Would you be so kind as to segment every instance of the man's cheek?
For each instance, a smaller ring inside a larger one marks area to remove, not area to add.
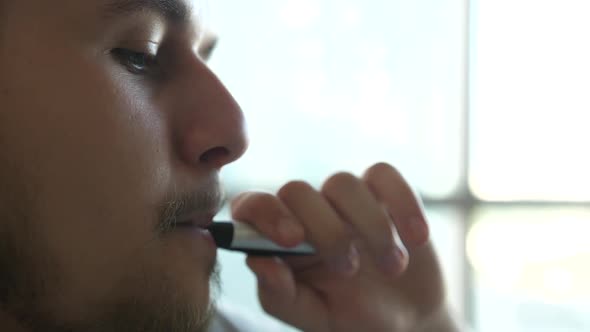
[[[145,259],[145,250],[141,249],[145,239],[138,239],[139,232],[124,237],[116,234],[116,230],[106,228],[101,231],[90,231],[81,225],[77,226],[65,225],[53,225],[51,229],[46,235],[46,249],[38,257],[47,257],[48,268],[55,277],[53,282],[48,285],[52,288],[47,292],[52,295],[50,301],[63,313],[67,313],[73,317],[82,317],[87,314],[78,310],[94,307],[90,304],[104,302],[130,273],[140,269],[142,263]]]

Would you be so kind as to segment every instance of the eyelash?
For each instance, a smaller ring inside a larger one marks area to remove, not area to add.
[[[139,75],[146,75],[155,74],[158,68],[157,56],[147,53],[134,51],[130,49],[120,48],[116,48],[111,50],[112,56],[123,65],[125,66],[128,71],[134,74]]]

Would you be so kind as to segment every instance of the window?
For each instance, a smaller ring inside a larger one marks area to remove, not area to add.
[[[317,186],[331,173],[342,170],[358,173],[376,161],[387,161],[397,166],[423,195],[435,244],[440,252],[449,285],[451,306],[479,331],[581,331],[590,328],[588,290],[583,280],[590,280],[589,247],[579,229],[588,229],[590,192],[590,160],[581,143],[590,141],[586,118],[590,104],[587,92],[590,87],[590,50],[584,34],[590,30],[590,9],[585,0],[536,1],[516,0],[422,0],[414,1],[348,0],[275,0],[239,1],[218,0],[211,3],[205,16],[222,38],[210,64],[242,106],[248,120],[251,148],[243,159],[227,168],[222,175],[230,194],[253,188],[273,191],[290,179],[304,179]],[[219,301],[243,305],[257,313],[262,313],[256,297],[255,280],[244,265],[242,254],[221,253],[223,292]],[[219,218],[229,217],[225,210]]]
[[[590,2],[582,0],[510,0],[475,0],[471,9],[471,114],[469,184],[475,200],[470,220],[471,227],[467,239],[467,253],[473,270],[472,285],[472,317],[479,331],[536,331],[574,332],[590,330],[590,298],[587,285],[590,275],[590,244],[585,236],[590,223],[590,155],[587,151],[590,140],[589,122],[590,100],[590,44],[586,35],[590,28]]]

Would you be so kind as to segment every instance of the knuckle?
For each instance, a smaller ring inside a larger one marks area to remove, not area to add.
[[[334,194],[341,191],[351,189],[357,187],[359,184],[359,179],[351,173],[345,172],[340,172],[333,175],[326,180],[322,187],[322,192],[328,195]]]

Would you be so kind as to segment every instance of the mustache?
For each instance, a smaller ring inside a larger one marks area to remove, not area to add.
[[[182,218],[192,214],[199,214],[212,217],[212,214],[216,214],[226,201],[226,196],[219,182],[215,179],[210,179],[196,190],[186,193],[180,193],[176,192],[170,196],[159,208],[158,221],[156,228],[158,234],[164,234],[174,229],[178,222],[182,221]]]

